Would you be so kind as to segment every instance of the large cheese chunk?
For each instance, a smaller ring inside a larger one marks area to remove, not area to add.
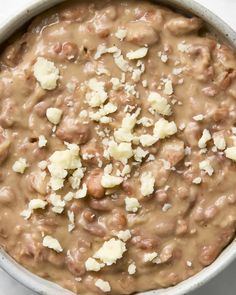
[[[154,191],[155,179],[152,174],[151,172],[144,172],[141,176],[140,180],[141,184],[141,192],[142,196],[147,196],[153,193]]]
[[[172,113],[170,104],[168,104],[168,102],[166,98],[161,96],[159,93],[155,92],[150,92],[149,96],[148,97],[148,101],[150,102],[152,109],[159,113],[159,114],[168,116]]]
[[[34,75],[36,79],[40,84],[43,89],[48,90],[52,90],[56,88],[58,79],[59,79],[59,69],[57,68],[56,67],[54,63],[42,57],[38,57],[36,62],[33,67],[33,69]]]
[[[43,246],[53,250],[59,253],[63,251],[63,249],[60,244],[58,240],[50,236],[45,236],[43,240]]]
[[[163,139],[170,136],[175,134],[176,132],[177,134],[177,127],[174,121],[170,122],[162,118],[155,123],[154,131],[154,136],[155,136],[159,139]]]
[[[99,81],[95,78],[93,78],[89,80],[88,85],[89,90],[86,95],[86,99],[88,103],[91,107],[98,107],[100,106],[107,100],[108,96],[107,92],[105,90],[105,83],[101,81]]]

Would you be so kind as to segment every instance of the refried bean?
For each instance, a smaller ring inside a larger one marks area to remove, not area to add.
[[[50,10],[34,19],[27,30],[12,39],[2,51],[0,59],[0,245],[19,263],[32,272],[78,294],[127,294],[172,286],[192,276],[213,262],[221,252],[235,237],[236,221],[236,195],[235,191],[236,163],[236,54],[227,44],[223,44],[204,28],[204,22],[195,17],[186,17],[167,8],[144,1],[99,1],[86,1],[69,1]]]

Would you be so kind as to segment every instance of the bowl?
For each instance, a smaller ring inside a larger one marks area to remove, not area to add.
[[[182,295],[187,294],[192,291],[203,285],[218,274],[232,262],[236,257],[236,240],[233,240],[224,250],[213,263],[192,277],[184,281],[173,287],[139,293],[139,295]],[[204,20],[209,30],[219,39],[227,43],[236,49],[236,32],[223,21],[204,7],[192,0],[156,0],[154,2],[166,5],[173,9],[181,12],[187,15],[195,15]],[[44,295],[73,295],[74,293],[64,289],[57,285],[41,278],[28,271],[17,263],[7,254],[0,247],[0,267],[16,280],[20,283],[39,294]],[[33,17],[51,7],[66,0],[36,0],[38,1],[33,1],[23,7],[3,23],[1,24],[0,31],[0,45],[9,37],[19,28]]]

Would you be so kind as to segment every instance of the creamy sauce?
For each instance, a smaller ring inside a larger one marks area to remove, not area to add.
[[[235,183],[236,168],[235,164],[236,114],[236,59],[233,51],[224,44],[219,44],[211,34],[204,32],[204,26],[198,18],[187,18],[164,7],[140,1],[113,1],[83,2],[75,1],[59,6],[36,18],[25,33],[2,51],[0,62],[0,245],[19,263],[37,275],[52,281],[79,294],[127,294],[172,286],[190,277],[214,261],[223,249],[235,237],[236,206]],[[50,170],[55,151],[68,151],[75,149],[76,167],[67,162],[62,171],[59,164]],[[104,252],[99,259],[95,254],[105,243],[113,239],[124,248],[111,250],[111,265],[105,263]],[[67,174],[56,180],[64,182],[58,190],[52,184],[55,179],[51,174],[59,172]],[[42,69],[38,57],[44,57],[43,62],[52,62],[50,75]],[[86,263],[90,257],[102,268],[97,271],[89,269]],[[71,176],[76,169],[82,174],[80,184],[70,184],[77,179]],[[117,130],[122,131],[126,128],[127,139],[117,140]],[[162,118],[172,123],[163,129],[157,123]],[[104,114],[104,106],[112,102],[113,111]],[[44,201],[35,207],[28,210],[31,200]],[[112,175],[119,184],[108,184],[108,175]],[[123,120],[133,114],[134,125]],[[134,197],[136,206],[126,204]],[[60,114],[55,120],[55,107]],[[49,111],[50,107],[53,114],[53,124]],[[96,92],[89,83],[100,89]],[[152,143],[147,143],[147,133]],[[39,73],[35,68],[39,62]],[[121,142],[126,149],[122,150]]]

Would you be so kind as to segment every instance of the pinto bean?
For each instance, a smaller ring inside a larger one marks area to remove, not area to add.
[[[167,245],[161,250],[160,255],[161,262],[164,263],[168,262],[172,259],[173,255],[174,247],[172,244],[168,244],[170,245]]]
[[[146,23],[142,21],[138,21],[134,22],[131,22],[127,24],[127,35],[126,39],[127,41],[141,46],[144,45],[152,45],[158,42],[159,38],[159,36],[157,32],[149,25]]]
[[[172,34],[176,36],[180,36],[187,35],[193,33],[197,31],[201,28],[202,24],[202,21],[198,18],[194,17],[190,18],[182,17],[176,17],[178,18],[173,18],[166,23],[166,27]]]
[[[91,135],[90,130],[90,126],[88,125],[82,124],[80,123],[75,119],[71,117],[65,116],[67,117],[64,117],[56,132],[57,137],[63,141],[70,142],[68,143],[84,144],[88,142],[90,138]]]
[[[68,251],[65,259],[65,263],[69,271],[70,272],[75,276],[79,277],[83,275],[84,275],[85,271],[86,271],[85,268],[84,263],[86,259],[86,253],[84,248],[76,248]]]
[[[112,203],[111,200],[107,198],[99,199],[91,198],[89,202],[89,206],[93,209],[99,211],[111,211],[114,207],[113,201]]]
[[[233,50],[228,47],[224,45],[221,45],[220,47],[216,49],[216,58],[217,62],[221,64],[223,68],[227,69],[227,70],[231,69],[235,69],[236,67],[235,55],[233,51]]]
[[[0,116],[0,124],[2,127],[7,129],[12,127],[14,125],[15,121],[15,116],[16,106],[12,99],[6,99],[4,102],[4,109],[3,107]]]
[[[87,208],[87,210],[86,208],[83,212],[83,216],[86,221],[90,223],[94,222],[96,218],[96,217],[95,213],[91,210]]]
[[[22,59],[22,57],[27,48],[27,44],[24,40],[24,39],[17,42],[16,42],[12,45],[8,46],[5,50],[3,54],[3,58],[2,59],[5,64],[10,67],[14,67],[18,65]]]
[[[220,250],[218,245],[206,245],[202,247],[201,246],[200,252],[198,258],[199,256],[199,261],[203,266],[207,266],[211,264],[216,258],[218,255]]]
[[[96,199],[100,199],[104,197],[105,195],[105,190],[102,186],[101,184],[101,180],[103,175],[103,170],[99,168],[94,168],[90,173],[86,181],[88,194],[94,198]]]
[[[0,165],[7,159],[9,152],[9,148],[11,144],[11,142],[3,137],[3,136],[0,135]]]
[[[167,220],[159,221],[157,223],[155,229],[156,234],[161,237],[165,237],[168,236],[173,235],[175,231],[176,225],[175,221],[170,219],[165,219]]]
[[[11,203],[15,200],[15,196],[13,191],[10,187],[6,186],[5,186],[0,189],[0,204],[6,205]]]
[[[111,217],[108,221],[108,228],[110,228],[112,230],[120,230],[124,229],[127,225],[127,220],[125,214],[121,211],[117,209],[113,210],[112,213]]]
[[[140,236],[136,236],[131,239],[131,243],[138,247],[139,248],[143,250],[153,250],[157,248],[160,243],[160,239],[158,238],[147,238]]]
[[[81,5],[79,6],[75,4],[76,5],[73,5],[68,8],[66,8],[60,11],[59,16],[62,20],[70,21],[83,22],[88,16],[88,10],[86,6],[87,5]]]
[[[194,147],[198,146],[198,141],[201,136],[201,129],[197,122],[191,122],[189,123],[188,123],[184,131],[185,138],[187,142],[187,143],[190,147]]]
[[[36,172],[32,172],[29,176],[30,186],[31,184],[32,189],[36,191],[37,192],[42,195],[46,195],[47,191],[48,178],[47,180],[46,176],[46,172],[38,171],[34,171]]]
[[[177,164],[183,159],[185,155],[184,150],[184,142],[180,140],[176,139],[176,140],[167,141],[161,145],[161,148],[159,153],[158,156],[160,159],[164,159],[170,163],[172,165],[170,166],[175,166]]]

